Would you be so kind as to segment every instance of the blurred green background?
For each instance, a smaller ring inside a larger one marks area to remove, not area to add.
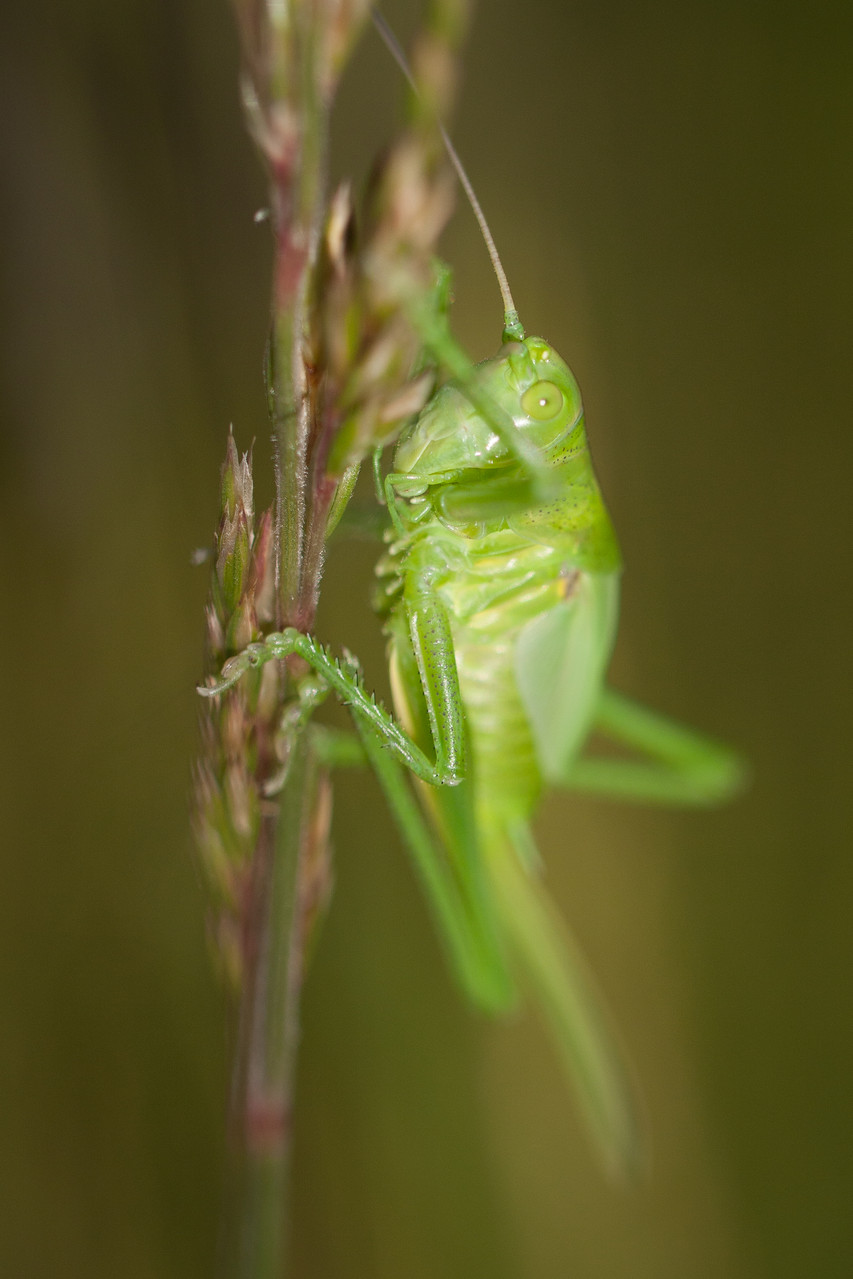
[[[850,545],[853,130],[849,5],[482,0],[454,133],[492,223],[524,320],[569,358],[584,390],[591,441],[628,563],[615,680],[627,690],[744,748],[755,766],[750,795],[717,815],[680,815],[551,798],[538,828],[552,886],[607,991],[645,1090],[657,1157],[650,1185],[622,1192],[602,1180],[536,1019],[492,1028],[469,1016],[447,979],[407,865],[372,784],[348,775],[337,790],[337,893],[305,995],[294,1172],[294,1274],[302,1279],[564,1279],[752,1279],[853,1273],[850,775]],[[265,186],[238,112],[235,41],[226,0],[52,0],[4,6],[0,24],[2,135],[2,728],[3,890],[0,897],[0,1273],[31,1279],[192,1279],[213,1273],[227,1067],[223,1007],[206,955],[203,898],[190,860],[187,809],[207,572],[189,567],[191,549],[210,541],[227,424],[255,448],[261,498],[271,492],[261,378],[270,264],[268,230],[251,222]],[[399,75],[368,32],[336,112],[335,171],[363,173],[401,101]],[[330,562],[320,624],[325,638],[352,646],[381,686],[382,644],[368,606],[372,547],[338,543]],[[456,329],[477,359],[493,351],[499,335],[499,298],[470,215],[461,209],[445,242],[456,276]],[[386,10],[405,36],[419,7],[403,0]]]

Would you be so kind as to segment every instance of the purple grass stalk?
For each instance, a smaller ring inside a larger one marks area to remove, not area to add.
[[[367,0],[233,0],[243,55],[242,87],[247,120],[269,176],[274,259],[267,385],[276,471],[276,507],[254,519],[252,461],[228,439],[207,620],[207,674],[266,633],[288,624],[308,633],[314,625],[327,538],[347,502],[357,468],[376,446],[389,444],[429,397],[436,381],[412,318],[418,306],[441,314],[446,295],[436,286],[435,245],[452,209],[453,183],[436,133],[434,110],[447,111],[455,77],[453,52],[467,25],[467,0],[436,0],[415,56],[427,97],[412,101],[412,121],[376,173],[358,236],[348,187],[327,196],[325,178],[330,107],[341,71],[370,10]],[[300,1000],[307,955],[331,894],[331,782],[310,717],[327,692],[295,661],[271,663],[202,705],[200,758],[195,771],[194,827],[200,862],[212,896],[211,933],[218,962],[233,995],[235,1040],[229,1127],[231,1155],[222,1246],[222,1270],[227,1279],[280,1279],[286,1268],[286,1212]]]

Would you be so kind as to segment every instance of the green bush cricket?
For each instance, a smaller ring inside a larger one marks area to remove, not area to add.
[[[497,1015],[514,1006],[517,974],[534,990],[577,1092],[585,1118],[609,1167],[628,1172],[642,1160],[642,1143],[633,1098],[618,1048],[584,966],[544,890],[530,823],[545,787],[556,786],[639,802],[705,805],[723,801],[738,789],[744,769],[729,750],[627,699],[604,683],[616,632],[621,561],[619,547],[593,471],[579,387],[567,365],[544,339],[525,336],[481,210],[443,128],[447,148],[482,227],[504,297],[504,333],[498,355],[474,367],[450,335],[439,308],[417,312],[425,349],[449,378],[402,433],[384,479],[375,455],[377,487],[391,519],[387,550],[378,567],[397,720],[365,691],[354,659],[335,660],[314,638],[292,627],[267,635],[224,664],[220,678],[200,691],[211,697],[234,685],[248,669],[298,654],[314,673],[304,682],[304,715],[331,690],[350,708],[365,754],[374,768],[414,861],[456,978],[476,1006]],[[633,752],[631,757],[585,754],[592,731]],[[410,75],[392,38],[392,51]]]

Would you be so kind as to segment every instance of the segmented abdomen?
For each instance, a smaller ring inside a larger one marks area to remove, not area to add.
[[[471,772],[476,791],[478,809],[510,819],[528,818],[534,810],[543,783],[527,715],[519,695],[515,672],[515,641],[525,625],[562,599],[567,567],[562,552],[555,547],[539,545],[508,529],[474,539],[432,528],[437,590],[450,619],[460,687],[471,742]]]
[[[454,626],[454,634],[459,680],[471,740],[472,774],[476,790],[477,806],[492,814],[514,819],[529,817],[540,795],[542,782],[528,720],[518,692],[514,670],[514,640],[518,628],[514,627],[501,637],[494,637],[486,642],[469,628]]]

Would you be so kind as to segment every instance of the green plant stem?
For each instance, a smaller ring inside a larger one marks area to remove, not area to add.
[[[251,962],[241,1013],[232,1101],[233,1183],[229,1189],[226,1231],[226,1274],[237,1279],[282,1279],[286,1242],[286,1201],[292,1130],[292,1107],[303,968],[303,937],[300,885],[304,854],[309,839],[316,791],[316,768],[307,733],[303,732],[294,740],[287,778],[280,799],[278,814],[266,817],[259,848],[247,947]]]

